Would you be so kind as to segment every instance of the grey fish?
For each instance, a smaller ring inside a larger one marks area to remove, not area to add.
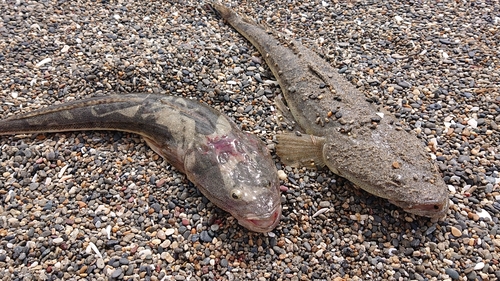
[[[94,130],[116,130],[140,134],[152,149],[180,171],[186,174],[187,178],[198,187],[203,194],[216,205],[236,218],[241,225],[255,232],[268,232],[275,228],[281,217],[280,187],[275,164],[263,142],[254,135],[242,132],[229,118],[208,106],[193,100],[172,96],[153,94],[126,94],[99,97],[69,102],[14,116],[0,121],[0,135],[28,133],[37,133]]]
[[[332,172],[349,180],[359,187],[374,195],[385,198],[408,212],[427,217],[442,217],[447,213],[449,201],[447,188],[436,166],[425,152],[422,142],[414,135],[407,132],[398,124],[398,120],[385,110],[367,102],[363,94],[345,79],[321,57],[295,40],[286,40],[283,36],[267,31],[249,19],[243,18],[229,8],[217,3],[211,3],[213,9],[242,35],[248,39],[260,52],[279,83],[293,119],[305,134],[298,136],[294,134],[284,134],[278,135],[277,153],[286,165],[327,166]]]

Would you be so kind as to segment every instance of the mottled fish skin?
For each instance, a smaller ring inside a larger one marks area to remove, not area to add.
[[[212,7],[232,26],[258,49],[280,84],[286,102],[296,122],[307,135],[300,137],[289,134],[278,135],[277,153],[286,164],[307,164],[326,165],[335,173],[349,180],[361,188],[377,196],[385,198],[408,212],[429,217],[441,217],[447,214],[449,198],[447,188],[436,166],[425,152],[422,142],[415,136],[402,129],[395,117],[365,100],[364,95],[340,75],[337,71],[315,53],[294,40],[285,40],[282,36],[267,31],[251,20],[243,18],[227,7],[217,3],[212,3]],[[308,152],[310,158],[303,159]],[[306,150],[307,145],[312,149]]]
[[[268,232],[275,228],[280,219],[281,212],[279,181],[274,161],[262,141],[255,136],[241,131],[229,118],[210,107],[196,101],[173,96],[154,94],[125,94],[99,97],[69,102],[0,120],[0,135],[91,130],[116,130],[140,134],[152,149],[180,171],[186,174],[188,179],[196,185],[206,197],[219,207],[232,214],[242,226],[256,232]]]

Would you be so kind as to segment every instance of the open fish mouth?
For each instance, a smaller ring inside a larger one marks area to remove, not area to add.
[[[274,210],[267,215],[251,215],[243,217],[238,220],[239,224],[254,232],[268,232],[272,230],[276,227],[279,222],[281,218],[281,204],[278,204]]]

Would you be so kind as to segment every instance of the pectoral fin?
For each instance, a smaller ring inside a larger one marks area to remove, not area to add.
[[[285,103],[282,96],[278,95],[275,99],[275,105],[277,110],[278,116],[278,121],[282,124],[283,124],[291,130],[291,129],[305,133],[305,129],[304,131],[295,121],[294,117]]]
[[[325,143],[325,138],[304,134],[299,136],[299,135],[285,133],[276,136],[279,143],[276,145],[276,152],[284,164],[291,166],[322,167],[326,165],[323,158],[323,147]]]

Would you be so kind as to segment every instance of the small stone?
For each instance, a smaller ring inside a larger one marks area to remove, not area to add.
[[[113,271],[112,276],[112,278],[118,278],[122,273],[123,272],[121,268],[117,268]]]
[[[165,240],[166,239],[166,235],[164,231],[163,230],[159,230],[157,233],[157,238],[161,240]]]
[[[330,206],[330,202],[328,201],[322,201],[319,203],[319,207],[322,208],[326,208]]]
[[[63,238],[59,237],[54,239],[51,241],[55,244],[59,244],[63,242],[64,241]]]
[[[282,170],[278,170],[278,176],[280,180],[284,181],[288,178],[287,177],[286,173]]]
[[[480,262],[478,263],[474,266],[474,270],[481,270],[483,269],[485,265],[484,262]]]
[[[210,236],[206,230],[205,230],[200,233],[200,237],[203,242],[210,242],[212,241],[212,237],[210,237]]]
[[[101,269],[104,268],[105,264],[104,260],[102,258],[98,258],[96,261],[96,264],[97,268]]]
[[[459,273],[455,270],[450,268],[446,268],[445,271],[445,272],[448,276],[454,280],[458,280],[460,277]]]
[[[461,237],[462,235],[462,231],[456,227],[452,226],[451,228],[451,232],[453,236],[457,237]]]

